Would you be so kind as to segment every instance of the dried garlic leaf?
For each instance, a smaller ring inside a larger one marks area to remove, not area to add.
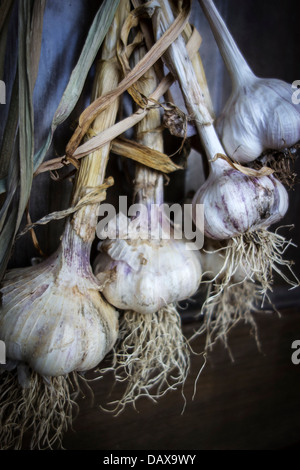
[[[181,33],[186,25],[190,11],[190,2],[187,2],[187,4],[177,17],[173,23],[147,53],[143,58],[120,83],[115,89],[96,100],[84,110],[79,119],[79,124],[68,144],[66,150],[67,154],[73,155],[94,119],[112,103],[116,99],[138,80],[158,60]]]
[[[275,171],[270,168],[265,166],[258,170],[256,170],[252,168],[246,167],[234,162],[226,155],[218,153],[214,158],[213,161],[217,159],[217,158],[221,158],[224,160],[233,168],[248,176],[257,177],[269,176],[270,175],[274,173],[274,172]]]
[[[114,181],[112,177],[108,177],[103,184],[93,188],[79,200],[75,206],[72,206],[64,210],[52,212],[53,213],[48,214],[39,220],[33,223],[29,223],[19,235],[18,233],[18,239],[36,226],[41,225],[45,225],[54,220],[60,220],[67,217],[72,214],[78,211],[85,206],[94,204],[98,204],[106,199],[106,189],[114,184]]]
[[[64,93],[53,118],[50,131],[44,144],[34,156],[34,169],[37,169],[43,160],[51,144],[53,135],[57,127],[67,119],[74,108],[80,96],[88,73],[93,63],[99,49],[111,24],[120,0],[104,0],[100,7],[90,28],[85,43],[78,61],[72,73]]]
[[[150,108],[141,108],[133,114],[118,122],[109,128],[101,132],[78,147],[72,156],[79,159],[92,152],[100,148],[113,140],[134,126],[143,119],[148,112]],[[160,99],[168,90],[174,81],[174,78],[170,72],[161,81],[156,89],[148,99],[150,104]],[[37,169],[34,176],[47,171],[59,170],[69,163],[65,161],[65,156],[63,156],[43,162]],[[192,59],[198,50],[190,46],[190,56]]]
[[[165,173],[169,173],[184,168],[178,165],[177,165],[165,154],[141,144],[124,138],[115,139],[112,143],[112,152],[124,157],[129,158],[155,170]]]

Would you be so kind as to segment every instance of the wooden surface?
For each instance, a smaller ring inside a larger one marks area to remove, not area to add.
[[[197,382],[196,392],[193,399],[195,382],[203,361],[202,357],[193,356],[191,372],[185,386],[186,405],[183,413],[184,401],[180,391],[171,392],[159,400],[156,404],[147,399],[138,401],[138,412],[129,407],[123,413],[116,417],[96,406],[91,407],[87,400],[80,403],[81,411],[74,424],[74,430],[67,433],[64,440],[65,447],[70,450],[169,450],[274,449],[297,448],[300,443],[300,412],[299,405],[300,383],[300,365],[294,365],[291,360],[291,344],[296,339],[300,339],[300,313],[298,304],[281,310],[281,318],[276,314],[260,314],[256,316],[262,349],[260,353],[253,337],[249,334],[249,327],[241,324],[232,331],[229,343],[234,359],[233,363],[223,345],[218,344],[208,356],[206,365]],[[95,403],[105,406],[108,399],[113,400],[119,398],[118,387],[113,388],[113,381],[108,376],[93,386],[95,394]],[[185,333],[188,337],[197,324],[193,323],[184,326]],[[193,343],[196,350],[200,351],[203,344],[200,340]]]

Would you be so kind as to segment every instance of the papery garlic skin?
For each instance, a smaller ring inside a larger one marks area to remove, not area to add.
[[[204,232],[206,236],[212,239],[221,240],[229,239],[244,233],[250,230],[253,231],[259,228],[268,226],[281,220],[288,208],[288,193],[284,187],[273,175],[260,177],[259,178],[251,177],[231,168],[226,162],[222,163],[223,171],[219,172],[211,172],[207,180],[196,193],[193,200],[193,205],[198,204],[204,204]]]
[[[193,295],[199,287],[202,273],[199,251],[187,249],[185,240],[165,239],[120,239],[106,240],[98,245],[102,253],[96,257],[94,265],[94,273],[104,285],[102,293],[109,302],[116,307],[123,310],[132,310],[139,313],[146,314],[154,313],[171,303],[185,299]]]
[[[216,128],[227,154],[237,161],[243,163],[247,163],[257,159],[266,149],[279,150],[290,147],[300,140],[300,109],[298,105],[292,103],[292,90],[291,85],[280,80],[274,79],[261,79],[253,76],[244,86],[234,90],[216,122]]]
[[[15,269],[7,272],[1,289],[2,297],[2,306],[0,312],[0,338],[5,342],[7,355],[9,359],[27,363],[34,370],[43,376],[58,376],[67,374],[72,371],[83,371],[88,370],[96,366],[113,346],[117,338],[118,330],[118,312],[100,296],[96,282],[92,275],[83,277],[80,270],[76,270],[75,266],[68,263],[60,250],[56,254],[39,265],[23,269]]]

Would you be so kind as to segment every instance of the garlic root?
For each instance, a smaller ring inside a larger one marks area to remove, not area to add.
[[[44,378],[38,373],[27,367],[27,386],[20,387],[17,367],[16,369],[4,372],[0,376],[0,399],[1,403],[0,424],[0,434],[1,450],[11,449],[12,445],[16,451],[22,448],[23,438],[30,432],[33,437],[30,442],[30,449],[46,449],[61,448],[63,435],[70,428],[78,410],[78,406],[75,400],[82,391],[81,376],[74,371],[70,375],[48,378]]]
[[[260,344],[256,322],[253,313],[259,312],[258,305],[261,298],[261,294],[256,284],[248,280],[246,280],[241,283],[233,283],[225,285],[221,283],[209,283],[207,298],[202,306],[200,314],[202,319],[201,327],[195,333],[190,340],[190,342],[198,336],[205,334],[205,351],[210,351],[218,341],[222,342],[232,358],[228,341],[228,336],[230,332],[238,323],[243,322],[249,325],[259,350]]]
[[[299,286],[299,282],[292,269],[292,262],[284,259],[283,255],[285,251],[292,243],[276,231],[272,233],[266,229],[261,229],[252,232],[248,232],[227,241],[225,246],[214,249],[208,249],[206,254],[202,252],[202,264],[205,276],[209,277],[209,285],[205,300],[201,308],[200,314],[202,319],[202,324],[192,339],[205,333],[206,337],[205,350],[210,350],[217,341],[221,340],[229,351],[228,336],[230,330],[241,320],[250,326],[260,350],[260,344],[257,327],[253,313],[258,312],[267,312],[264,306],[267,299],[273,310],[277,311],[270,298],[269,292],[273,290],[274,272],[278,273],[287,283],[293,287]]]
[[[136,401],[143,396],[155,401],[169,391],[183,387],[190,368],[190,348],[187,341],[182,333],[181,318],[174,304],[170,304],[151,315],[145,315],[132,311],[124,312],[120,320],[120,329],[119,340],[114,351],[113,366],[116,382],[125,382],[126,387],[122,397],[118,402],[111,402],[110,405],[115,405],[114,412],[120,413],[130,403],[136,408]]]

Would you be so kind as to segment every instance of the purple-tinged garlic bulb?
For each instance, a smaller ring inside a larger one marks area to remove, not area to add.
[[[204,208],[204,226],[197,226],[207,238],[213,240],[227,240],[222,271],[226,274],[222,282],[222,286],[231,284],[237,266],[242,265],[248,274],[247,279],[260,285],[260,293],[265,296],[272,288],[274,271],[278,272],[292,287],[299,284],[291,268],[291,262],[284,260],[282,255],[286,247],[291,243],[276,232],[269,231],[270,226],[282,220],[288,209],[289,200],[287,191],[281,183],[271,174],[267,176],[250,176],[234,168],[223,158],[224,152],[213,126],[204,126],[201,133],[204,146],[210,167],[209,177],[196,193],[193,199],[194,213],[195,215],[197,205],[202,204]],[[294,279],[290,280],[281,270],[281,266],[287,267]],[[194,223],[198,224],[197,217],[194,217]]]
[[[99,292],[99,284],[91,271],[89,259],[89,250],[75,233],[71,238],[68,232],[73,230],[69,225],[66,231],[61,248],[48,259],[33,267],[8,271],[1,286],[2,302],[0,317],[0,338],[5,342],[7,358],[25,364],[43,377],[55,377],[68,374],[73,371],[85,371],[97,366],[112,348],[117,338],[118,330],[118,315],[115,309],[104,300]]]
[[[193,205],[204,204],[204,232],[206,236],[212,239],[221,240],[229,239],[249,231],[254,231],[262,227],[266,228],[282,219],[288,208],[288,195],[286,189],[273,175],[256,177],[249,176],[233,168],[224,160],[220,159],[210,164],[212,169],[207,180],[199,189],[196,193],[193,200]]]

